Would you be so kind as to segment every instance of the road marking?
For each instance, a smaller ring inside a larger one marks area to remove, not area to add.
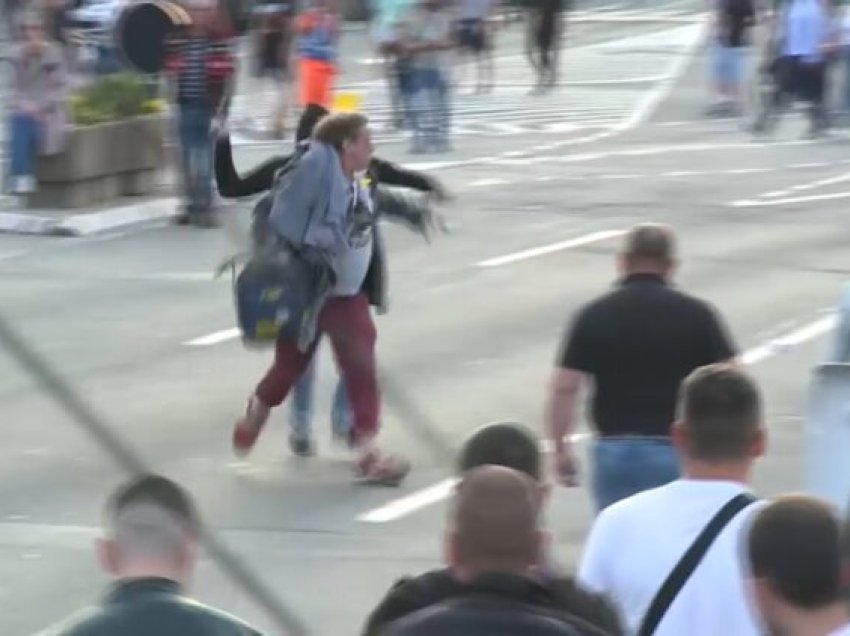
[[[217,344],[231,340],[236,339],[240,337],[240,332],[238,328],[231,328],[212,333],[183,343],[184,345],[191,346],[208,346]]]
[[[624,235],[627,231],[618,229],[595,232],[587,235],[539,247],[527,249],[522,251],[482,261],[477,263],[477,267],[496,267],[534,258],[541,256],[610,239]]]
[[[385,523],[396,520],[442,501],[451,496],[457,483],[457,478],[448,478],[436,484],[417,491],[357,516],[356,521],[371,523]],[[804,343],[832,330],[837,325],[838,317],[834,314],[830,314],[796,329],[780,337],[750,349],[742,354],[741,359],[743,364],[750,366],[785,352],[794,347]],[[572,435],[572,442],[580,442],[592,437],[588,433]],[[550,452],[552,445],[549,439],[540,441],[541,452]]]
[[[834,329],[838,321],[837,315],[831,314],[801,327],[785,335],[769,342],[746,351],[741,357],[742,362],[747,365],[752,365],[784,352],[793,347],[815,338]]]
[[[850,198],[850,191],[844,191],[835,193],[784,198],[780,199],[761,200],[741,200],[730,203],[731,207],[747,208],[748,207],[761,207],[787,205],[803,203],[834,200]]]
[[[814,201],[832,200],[846,198],[848,192],[830,193],[799,197],[788,197],[789,194],[807,191],[844,182],[850,180],[850,171],[838,175],[792,186],[784,190],[776,190],[762,194],[752,199],[746,199],[733,202],[729,204],[733,207],[751,207],[773,205],[781,205]],[[807,167],[821,167],[829,164],[821,163],[811,163]],[[802,167],[801,163],[796,167]]]
[[[485,187],[501,185],[506,185],[511,183],[511,181],[503,179],[493,178],[488,178],[486,179],[481,179],[470,183],[468,187]]]
[[[459,480],[452,476],[435,484],[413,492],[400,498],[356,516],[356,521],[367,523],[385,523],[393,521],[429,506],[436,504],[447,499],[452,495]],[[550,440],[540,440],[540,451],[546,453],[551,452],[552,445]],[[571,439],[575,443],[582,442],[591,436],[586,433],[572,435]]]

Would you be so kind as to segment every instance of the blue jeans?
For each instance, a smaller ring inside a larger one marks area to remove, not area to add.
[[[212,204],[213,148],[213,142],[211,134],[212,118],[212,110],[205,104],[180,104],[178,116],[178,130],[181,152],[183,174],[186,191],[187,207],[190,214],[201,214],[209,212]]]
[[[34,175],[39,142],[41,134],[41,127],[39,122],[31,116],[23,113],[13,113],[9,119],[10,139],[10,177],[28,177]]]
[[[299,437],[309,437],[312,432],[313,398],[313,389],[315,384],[316,362],[316,356],[313,361],[294,386],[290,417],[290,424],[292,432]],[[353,421],[353,416],[344,381],[340,378],[335,389],[331,417],[332,426],[335,436],[346,437],[351,429]]]
[[[597,511],[601,511],[609,505],[643,491],[658,487],[675,480],[680,477],[680,468],[677,455],[670,440],[663,438],[649,438],[625,436],[614,438],[601,438],[596,440],[593,448],[594,460],[592,489]]]
[[[412,68],[410,80],[412,97],[411,120],[415,144],[432,143],[447,143],[450,129],[450,107],[448,79],[445,72],[438,68]]]

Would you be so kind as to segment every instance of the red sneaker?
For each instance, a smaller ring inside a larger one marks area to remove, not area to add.
[[[235,454],[240,457],[248,454],[253,448],[270,413],[270,409],[259,401],[257,397],[252,397],[248,402],[245,414],[238,420],[234,429],[232,441]]]

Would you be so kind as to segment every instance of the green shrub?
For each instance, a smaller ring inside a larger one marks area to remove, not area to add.
[[[73,121],[77,126],[88,126],[158,113],[164,111],[164,105],[161,101],[150,99],[148,86],[142,77],[131,73],[121,73],[104,76],[93,83],[84,87],[72,96],[71,104]]]

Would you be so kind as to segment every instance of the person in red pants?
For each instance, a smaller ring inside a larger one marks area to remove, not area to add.
[[[303,350],[295,339],[283,337],[278,340],[273,364],[249,400],[244,416],[239,419],[234,430],[234,446],[237,453],[245,454],[253,447],[273,407],[280,405],[292,387],[309,366],[321,336],[326,335],[330,341],[347,390],[353,416],[349,444],[357,454],[356,475],[369,483],[398,484],[411,468],[405,459],[381,453],[374,443],[378,432],[380,402],[375,357],[376,332],[369,308],[370,288],[376,283],[381,287],[382,252],[376,232],[376,217],[367,186],[356,176],[369,168],[373,147],[367,119],[359,114],[341,113],[326,117],[316,127],[309,149],[294,168],[286,187],[278,193],[269,220],[272,230],[284,241],[299,247],[314,250],[331,263],[335,276],[334,288],[319,312],[315,339]]]

